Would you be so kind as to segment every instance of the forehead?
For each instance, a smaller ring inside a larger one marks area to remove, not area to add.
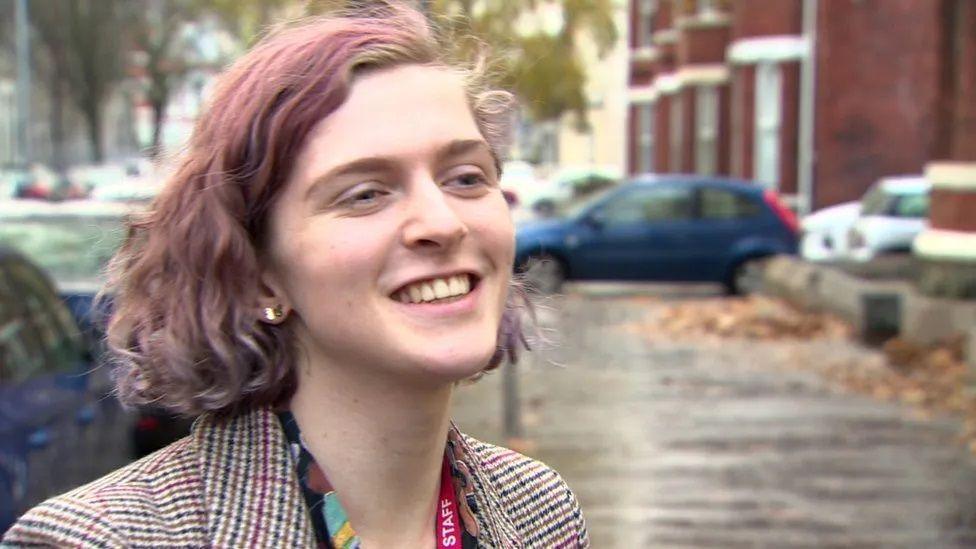
[[[461,75],[445,68],[419,65],[407,65],[365,73],[356,79],[346,101],[334,112],[315,127],[311,133],[305,147],[303,160],[324,169],[367,156],[378,156],[409,159],[440,149],[445,143],[458,140],[483,139],[472,114]]]

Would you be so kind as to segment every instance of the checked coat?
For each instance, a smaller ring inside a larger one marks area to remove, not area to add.
[[[314,534],[281,426],[272,410],[260,409],[223,422],[206,415],[196,421],[190,436],[98,480],[43,503],[26,513],[4,536],[0,547],[82,547],[125,548],[211,547],[228,548],[253,547],[314,547]],[[541,463],[514,452],[462,436],[461,458],[471,471],[477,504],[474,514],[479,526],[478,544],[482,547],[556,547],[573,548],[590,546],[585,524],[576,498],[556,472]]]

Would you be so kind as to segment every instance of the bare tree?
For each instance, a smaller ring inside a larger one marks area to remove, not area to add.
[[[59,110],[64,93],[72,99],[85,119],[92,159],[97,162],[104,159],[103,139],[104,107],[115,85],[123,75],[124,58],[127,52],[122,38],[128,13],[123,0],[32,0],[32,23],[49,54],[52,66],[49,84],[54,108]],[[52,115],[52,135],[57,140],[64,136],[60,115]]]
[[[139,0],[138,12],[134,14],[131,29],[133,44],[143,54],[143,65],[147,84],[145,92],[153,113],[152,135],[149,153],[154,159],[161,153],[161,133],[168,105],[173,91],[188,71],[187,56],[187,48],[181,36],[185,23],[193,19],[198,10],[188,0]]]

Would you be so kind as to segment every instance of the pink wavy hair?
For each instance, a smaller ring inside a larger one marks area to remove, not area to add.
[[[367,12],[349,13],[306,21],[272,32],[230,67],[219,79],[210,105],[198,122],[179,167],[147,214],[131,221],[127,239],[109,266],[109,282],[102,294],[112,301],[114,311],[108,323],[107,338],[120,400],[131,405],[153,405],[185,416],[208,412],[229,416],[257,406],[279,404],[292,395],[295,387],[293,347],[287,322],[277,327],[258,321],[257,284],[269,209],[290,175],[292,163],[312,127],[343,104],[357,73],[404,64],[430,64],[463,70],[472,113],[498,162],[507,145],[512,96],[484,85],[484,71],[449,62],[423,15],[398,2],[387,2]],[[514,362],[518,343],[525,344],[520,323],[521,311],[529,305],[519,285],[513,282],[498,338],[498,349],[486,370],[496,367],[506,355]]]

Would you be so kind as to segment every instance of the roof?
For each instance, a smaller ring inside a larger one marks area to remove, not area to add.
[[[670,183],[701,184],[716,187],[721,187],[742,192],[761,193],[767,189],[761,183],[720,176],[707,176],[691,174],[646,174],[637,176],[627,181],[631,183],[652,185]]]
[[[890,176],[879,179],[877,184],[885,191],[895,194],[909,194],[922,193],[928,191],[931,187],[931,182],[921,175],[902,175],[898,176]]]
[[[0,200],[0,222],[12,219],[41,218],[68,217],[89,217],[120,218],[144,209],[142,205],[120,202],[88,200],[74,200],[59,202],[53,202],[42,200],[20,199]]]

